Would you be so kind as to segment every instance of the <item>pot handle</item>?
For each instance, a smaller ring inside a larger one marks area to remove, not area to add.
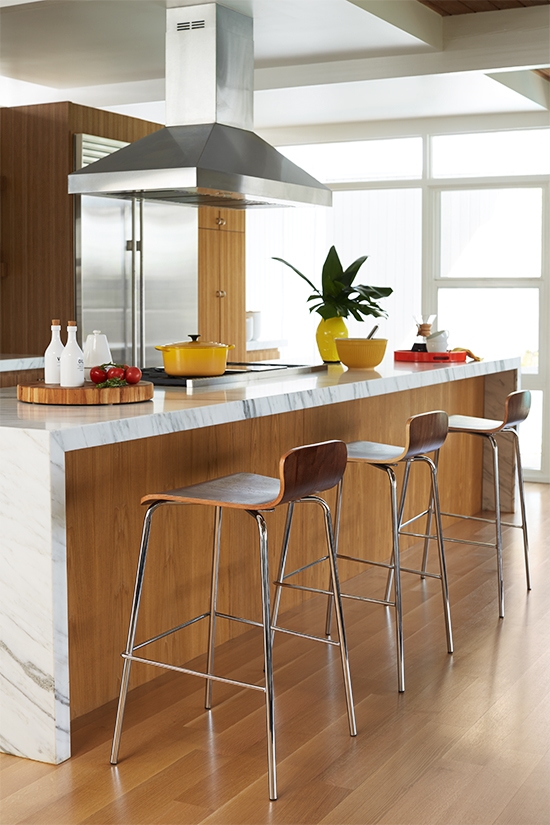
[[[156,348],[154,349],[164,352],[168,352],[170,349],[171,348],[165,345],[159,345],[154,347]]]

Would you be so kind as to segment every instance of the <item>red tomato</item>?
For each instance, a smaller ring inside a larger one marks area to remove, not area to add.
[[[141,379],[142,375],[142,371],[137,367],[131,366],[126,368],[125,373],[125,378],[128,384],[137,384]]]
[[[94,367],[90,369],[90,377],[91,381],[97,384],[104,382],[107,378],[107,372],[100,367]]]
[[[110,367],[107,372],[107,379],[117,378],[124,379],[125,375],[125,370],[120,367]]]

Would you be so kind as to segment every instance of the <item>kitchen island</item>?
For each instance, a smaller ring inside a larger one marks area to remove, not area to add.
[[[70,757],[70,721],[113,699],[117,694],[142,521],[141,496],[233,472],[252,471],[276,476],[279,456],[295,445],[333,438],[381,440],[401,444],[407,417],[432,408],[456,413],[497,417],[505,396],[518,385],[519,359],[488,360],[480,363],[444,365],[393,364],[390,358],[375,371],[347,371],[341,367],[285,378],[281,374],[239,386],[197,389],[157,389],[151,402],[105,407],[51,407],[17,402],[14,389],[0,390],[0,526],[1,696],[0,747],[6,752],[56,764]],[[145,592],[139,636],[150,636],[203,610],[208,586],[213,519],[208,507],[163,508],[153,522],[149,566],[150,591]],[[368,539],[371,556],[389,556],[389,511],[386,486],[377,471],[357,473],[350,466],[342,516],[341,549]],[[224,522],[219,609],[255,618],[260,608],[250,596],[257,573],[255,526],[247,514],[228,512]],[[472,514],[482,507],[482,450],[478,440],[452,436],[442,454],[440,481],[443,506]],[[204,630],[195,626],[156,643],[156,653],[182,663],[204,650]],[[426,506],[427,477],[412,485],[411,508]],[[273,513],[272,558],[282,534],[285,513]],[[158,676],[156,668],[134,667],[132,687]],[[322,525],[309,525],[306,549],[322,539]],[[220,623],[218,643],[246,629],[246,625],[227,628]],[[298,542],[304,529],[298,511],[292,540]],[[324,573],[315,568],[307,582],[324,584]],[[341,565],[342,579],[357,574],[357,569]],[[282,607],[294,605],[299,596],[292,593]],[[511,485],[505,496],[510,510],[514,496]]]

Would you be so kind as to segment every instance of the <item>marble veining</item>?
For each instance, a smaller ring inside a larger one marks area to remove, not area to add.
[[[325,372],[306,375],[270,378],[246,385],[195,389],[157,389],[153,400],[138,404],[89,407],[66,407],[17,403],[14,387],[0,390],[0,623],[0,747],[3,751],[55,764],[70,757],[70,733],[65,503],[65,452],[183,431],[386,394],[483,375],[499,377],[500,372],[519,371],[519,359],[502,359],[486,362],[448,366],[390,364],[367,372],[330,368]]]
[[[14,355],[0,355],[0,372],[23,371],[25,370],[40,369],[44,367],[44,356]]]
[[[69,723],[64,490],[64,457],[57,447],[50,450],[50,433],[42,431],[9,431],[0,429],[0,449],[2,457],[2,471],[0,475],[0,508],[2,544],[0,559],[0,679],[2,708],[0,738],[4,750],[41,761],[60,762],[70,754]]]

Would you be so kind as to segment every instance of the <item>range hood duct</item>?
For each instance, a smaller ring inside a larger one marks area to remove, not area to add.
[[[166,9],[166,127],[119,150],[113,154],[69,175],[69,193],[129,198],[134,197],[187,204],[234,208],[304,204],[331,206],[332,194],[328,188],[286,158],[253,132],[253,22],[251,18],[219,5],[211,4]]]

